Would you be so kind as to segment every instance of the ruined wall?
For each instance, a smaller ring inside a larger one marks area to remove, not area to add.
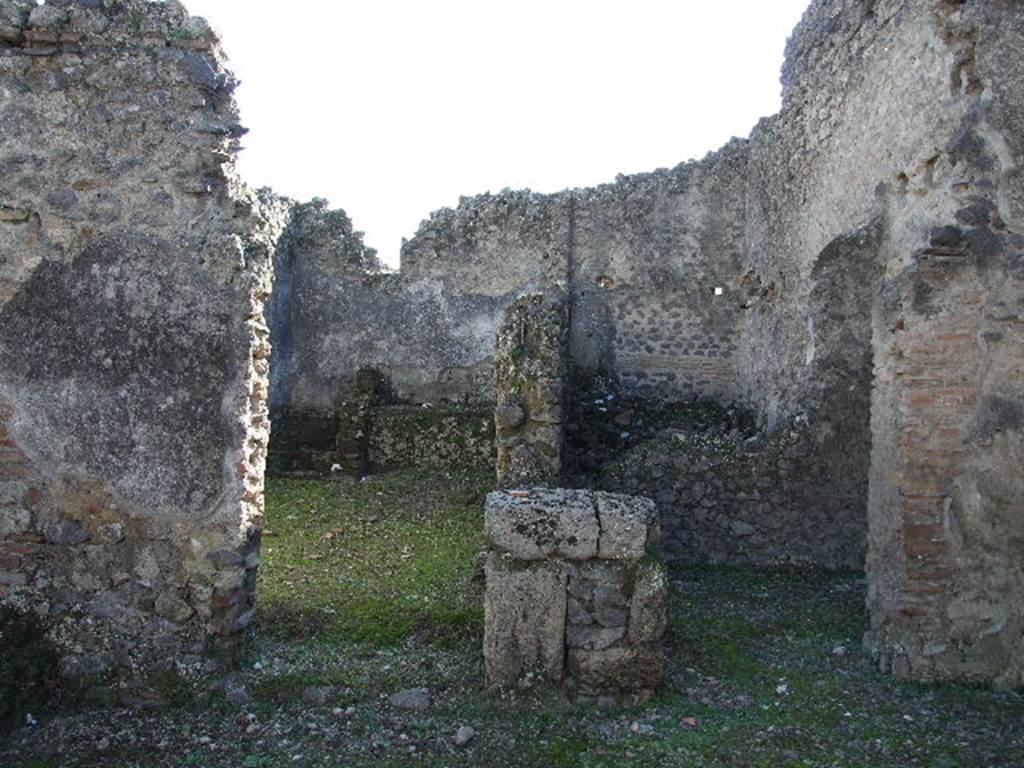
[[[886,197],[891,223],[883,296],[875,315],[876,378],[872,414],[874,445],[871,481],[869,570],[872,629],[869,639],[886,669],[917,679],[993,679],[1015,687],[1024,684],[1024,487],[1020,470],[1024,447],[1024,334],[1019,313],[1024,305],[1024,56],[1024,19],[1017,3],[995,2],[916,7],[928,45],[938,51],[945,118],[932,135],[932,150],[917,174],[909,167],[894,181]]]
[[[696,396],[730,400],[738,395],[735,355],[741,297],[737,290],[743,257],[747,142],[738,139],[698,162],[682,164],[673,169],[619,178],[616,183],[570,193],[573,203],[571,266],[571,358],[578,376],[604,376],[616,379],[623,393],[668,401]]]
[[[282,240],[277,257],[277,284],[286,288],[272,325],[275,348],[284,350],[274,378],[272,405],[275,413],[285,409],[313,415],[335,413],[351,389],[359,369],[376,369],[388,377],[398,399],[416,403],[493,403],[493,350],[502,311],[521,291],[552,284],[565,276],[564,215],[543,197],[527,194],[479,199],[456,210],[440,210],[422,225],[415,239],[404,246],[402,274],[385,272],[342,211],[328,211],[323,204],[297,206],[288,236]]]
[[[292,221],[275,257],[275,294],[269,314],[274,350],[271,397],[273,467],[314,470],[330,466],[335,434],[346,440],[337,419],[353,396],[357,371],[372,369],[386,374],[399,402],[483,406],[495,400],[494,344],[503,312],[518,297],[536,291],[561,292],[569,303],[571,363],[576,380],[614,377],[624,391],[664,400],[699,396],[736,397],[735,332],[742,296],[737,290],[743,241],[746,142],[737,141],[699,163],[619,179],[613,184],[549,195],[508,191],[462,199],[457,208],[436,211],[403,246],[401,273],[385,273],[342,211],[328,211],[322,203],[295,206]]]
[[[342,409],[342,392],[353,393],[357,369],[345,370],[324,350],[331,328],[331,313],[361,291],[364,284],[385,275],[374,250],[366,247],[344,210],[329,210],[324,200],[300,203],[265,192],[265,196],[282,209],[287,223],[273,255],[274,292],[264,311],[271,334],[270,418],[273,425],[268,469],[279,472],[304,471],[328,472],[338,460],[336,446]]]
[[[581,376],[618,376],[626,390],[665,399],[703,395],[733,398],[737,393],[734,357],[739,304],[738,283],[743,245],[745,142],[737,141],[703,161],[653,173],[619,178],[614,184],[548,195],[511,191],[462,199],[458,207],[435,212],[403,246],[401,273],[388,275],[332,252],[325,239],[341,250],[364,248],[352,238],[351,225],[335,230],[311,227],[329,213],[321,207],[296,217],[294,237],[282,243],[276,283],[290,294],[291,322],[273,325],[275,338],[295,351],[273,380],[273,406],[311,414],[335,412],[360,368],[374,368],[388,375],[399,397],[412,402],[486,402],[494,399],[493,347],[502,313],[519,295],[557,289],[571,298],[571,358]]]
[[[552,196],[509,192],[472,198],[432,216],[403,248],[403,272],[384,274],[344,214],[242,191],[232,178],[232,157],[241,134],[219,48],[208,28],[175,3],[5,0],[0,15],[0,601],[39,614],[71,673],[198,648],[209,634],[231,635],[250,621],[267,420],[268,343],[262,304],[269,291],[272,242],[290,225],[272,259],[281,289],[268,314],[277,344],[273,399],[286,433],[329,435],[359,371],[378,368],[408,402],[484,402],[494,398],[493,348],[501,314],[523,291],[560,290],[568,297],[570,358],[580,380],[608,378],[628,394],[666,400],[697,395],[743,402],[757,413],[766,437],[794,434],[810,464],[770,470],[753,460],[728,472],[767,474],[782,488],[797,470],[802,491],[711,519],[687,467],[667,465],[655,491],[680,490],[663,509],[666,529],[759,562],[787,556],[803,525],[843,538],[806,549],[807,562],[851,562],[868,542],[872,645],[885,667],[911,677],[1024,681],[1022,484],[1024,244],[1024,18],[1012,0],[815,0],[788,45],[782,112],[703,161]]]
[[[487,471],[493,470],[495,463],[495,426],[492,408],[460,405],[439,406],[431,407],[393,405],[373,409],[370,414],[368,429],[368,456],[369,472],[376,473],[404,469],[426,468],[460,471],[468,470]]]
[[[863,505],[859,515],[829,516],[834,510],[827,481],[821,478],[822,465],[804,431],[796,429],[754,435],[725,425],[721,428],[663,429],[657,436],[632,445],[600,471],[597,483],[602,489],[646,496],[656,501],[662,521],[662,554],[675,562],[774,565],[814,565],[836,569],[862,569],[865,546],[865,525]]]
[[[790,42],[784,72],[784,110],[758,126],[751,139],[747,226],[749,306],[741,332],[740,373],[749,400],[771,425],[803,420],[825,461],[828,480],[842,484],[867,469],[861,448],[871,442],[868,565],[872,619],[871,643],[886,667],[915,678],[999,679],[1021,682],[1021,550],[1018,532],[1024,500],[1016,471],[1020,454],[1020,364],[1024,355],[1019,336],[1021,220],[1021,15],[1017,3],[925,0],[815,1]],[[850,273],[878,286],[847,303],[840,316],[828,316],[839,294],[831,289]],[[875,375],[872,389],[855,365],[844,371],[838,361],[851,354],[871,360]],[[871,425],[859,415],[870,398]]]
[[[328,347],[335,320],[353,308],[346,302],[366,284],[385,272],[374,250],[365,246],[360,232],[355,231],[351,221],[343,210],[330,210],[322,199],[300,204],[280,197],[275,200],[286,209],[288,223],[274,254],[274,292],[266,311],[273,347],[270,405],[274,417],[286,410],[294,410],[299,418],[303,412],[329,411],[336,405],[342,382],[353,381],[358,367],[341,369]],[[371,317],[359,316],[368,329],[374,329]]]
[[[63,657],[65,673],[82,674],[134,663],[165,663],[198,651],[207,637],[233,635],[251,620],[268,421],[265,405],[269,350],[261,305],[270,290],[270,249],[279,228],[273,208],[237,187],[231,164],[241,130],[217,41],[203,21],[190,17],[177,2],[51,3],[6,0],[0,7],[0,602],[37,615]]]
[[[742,256],[746,142],[736,141],[699,162],[685,163],[673,169],[622,177],[611,184],[548,195],[513,192],[462,199],[457,210],[436,213],[403,248],[402,275],[439,280],[448,296],[483,290],[506,297],[500,310],[515,296],[538,290],[560,290],[568,294],[570,309],[570,362],[578,377],[607,376],[618,379],[625,391],[665,400],[696,395],[731,397],[736,394],[734,361],[739,299],[733,287],[738,281]]]
[[[494,399],[494,342],[503,310],[522,290],[563,279],[566,260],[556,243],[564,239],[565,216],[542,197],[527,194],[477,200],[472,207],[437,212],[423,224],[414,243],[405,245],[403,273],[386,272],[343,211],[329,211],[321,201],[293,207],[290,225],[275,254],[275,295],[270,318],[274,356],[271,392],[272,466],[280,471],[330,469],[336,452],[357,437],[343,416],[357,398],[357,373],[372,370],[386,376],[397,403],[432,405],[453,444],[471,443],[483,450],[475,421],[449,418],[452,405],[489,408]],[[419,448],[397,446],[386,418],[375,435],[378,466],[394,467],[434,445],[433,456],[458,454],[434,429],[418,437]]]

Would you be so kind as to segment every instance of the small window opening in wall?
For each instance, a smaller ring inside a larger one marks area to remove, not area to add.
[[[719,286],[714,288],[714,295],[716,296],[720,296],[724,294],[724,288]]]

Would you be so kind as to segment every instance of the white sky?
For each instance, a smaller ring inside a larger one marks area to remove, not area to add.
[[[235,73],[243,81],[238,93],[243,122],[249,129],[239,166],[247,181],[305,201],[317,195],[346,210],[384,260],[396,266],[401,237],[411,237],[421,220],[437,208],[457,205],[458,196],[525,187],[544,192],[611,181],[619,173],[644,172],[702,156],[735,136],[746,136],[758,119],[779,109],[779,74],[785,42],[809,0],[266,0],[184,0],[192,13],[202,15],[221,33]]]

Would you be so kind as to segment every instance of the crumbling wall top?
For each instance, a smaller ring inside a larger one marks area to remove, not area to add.
[[[167,47],[212,53],[222,58],[219,38],[203,18],[190,15],[180,0],[156,2],[149,0],[121,0],[114,2],[99,0],[51,0],[42,6],[31,0],[6,0],[0,11],[0,44],[28,49],[38,56],[51,55],[56,47],[71,51],[76,47],[146,46],[160,48]],[[234,80],[225,73],[196,66],[193,74],[204,79],[211,90],[218,90]]]

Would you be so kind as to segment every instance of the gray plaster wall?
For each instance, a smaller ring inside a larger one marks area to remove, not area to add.
[[[176,2],[50,3],[3,0],[0,11],[0,604],[36,615],[69,674],[100,672],[113,666],[186,661],[211,636],[232,636],[249,624],[252,612],[268,423],[266,406],[269,345],[261,307],[271,288],[270,254],[280,226],[275,210],[239,186],[232,167],[241,129],[218,42],[207,26]]]
[[[567,222],[561,207],[540,196],[527,194],[469,200],[457,210],[440,210],[422,225],[416,238],[403,247],[403,271],[393,274],[382,269],[342,211],[329,211],[321,204],[295,206],[289,233],[277,249],[277,286],[288,286],[271,324],[276,351],[272,408],[323,413],[337,412],[351,390],[358,369],[373,368],[387,375],[398,398],[417,403],[482,403],[494,400],[493,365],[494,343],[502,311],[521,291],[564,277],[565,254],[558,249]]]
[[[619,178],[616,183],[569,193],[573,201],[571,268],[572,293],[570,355],[578,375],[616,378],[623,392],[661,401],[698,396],[731,401],[738,396],[736,361],[740,296],[737,291],[744,251],[744,232],[747,141],[736,140],[698,162],[684,163],[673,169]]]
[[[435,211],[403,246],[401,272],[388,273],[345,257],[347,250],[365,247],[351,227],[302,233],[316,221],[338,213],[298,206],[291,230],[295,234],[279,247],[277,279],[280,322],[273,322],[275,348],[289,350],[274,367],[272,406],[327,414],[340,408],[359,368],[374,368],[388,375],[399,398],[414,402],[486,402],[494,400],[494,345],[502,313],[516,298],[537,291],[556,291],[571,298],[571,357],[581,376],[615,375],[627,390],[662,399],[699,396],[736,397],[737,293],[743,238],[746,144],[738,140],[701,162],[619,179],[611,185],[547,195],[511,191],[462,199],[457,208]]]

